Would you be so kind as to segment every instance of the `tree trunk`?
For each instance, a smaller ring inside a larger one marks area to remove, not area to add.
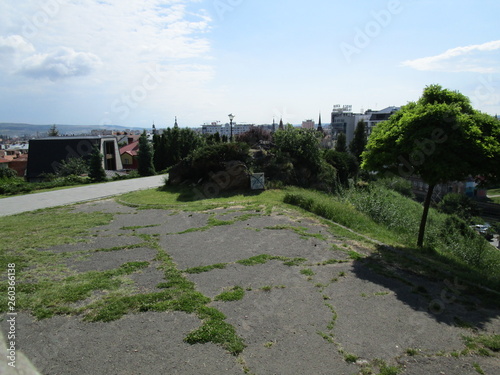
[[[422,216],[421,221],[419,232],[417,245],[418,247],[422,247],[423,245],[425,230],[428,214],[429,209],[433,192],[435,185],[429,185],[429,186],[426,198],[424,204],[424,208]]]

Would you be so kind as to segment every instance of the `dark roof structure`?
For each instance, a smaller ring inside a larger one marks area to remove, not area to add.
[[[116,137],[86,136],[88,137],[52,137],[30,140],[29,147],[29,155],[26,175],[27,181],[33,181],[41,179],[41,175],[46,174],[52,174],[56,173],[63,160],[68,160],[72,158],[80,158],[89,159],[94,146],[98,147],[103,155],[103,166],[105,170],[115,170],[122,169],[121,160],[119,156]]]

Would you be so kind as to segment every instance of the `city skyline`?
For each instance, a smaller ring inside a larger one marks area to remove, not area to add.
[[[266,2],[262,0],[162,0],[121,2],[117,0],[48,0],[41,3],[31,0],[20,3],[8,0],[0,4],[0,122],[44,124],[76,124],[115,125],[149,128],[154,121],[159,127],[170,126],[178,116],[180,126],[195,127],[216,121],[228,122],[228,113],[234,113],[236,123],[269,124],[282,118],[285,123],[299,124],[306,119],[317,121],[320,111],[326,124],[334,104],[352,105],[355,112],[399,106],[418,99],[426,85],[435,84],[461,92],[470,98],[475,108],[493,115],[500,113],[500,42],[496,33],[500,4],[492,0],[473,2],[465,0],[450,1],[404,0],[340,2],[281,0]]]

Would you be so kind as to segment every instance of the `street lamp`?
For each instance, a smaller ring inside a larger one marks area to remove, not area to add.
[[[233,138],[233,131],[232,126],[233,120],[235,116],[236,115],[230,114],[228,116],[230,120],[230,142],[232,142]]]

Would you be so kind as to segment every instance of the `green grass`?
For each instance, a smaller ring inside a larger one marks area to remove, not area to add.
[[[219,301],[226,301],[224,302],[233,301],[237,301],[243,299],[244,295],[245,295],[245,291],[242,287],[238,286],[236,286],[232,288],[223,292],[215,297],[214,300]]]
[[[157,291],[141,294],[132,281],[127,276],[151,266],[149,262],[129,262],[108,271],[94,271],[79,273],[67,267],[65,260],[82,259],[96,252],[116,251],[139,246],[135,245],[93,250],[62,253],[41,250],[64,244],[72,244],[90,237],[90,229],[110,223],[114,215],[101,213],[72,213],[70,208],[53,209],[11,216],[3,218],[3,233],[0,243],[0,262],[4,271],[7,263],[16,263],[16,310],[30,313],[38,319],[50,318],[56,315],[77,315],[90,322],[110,322],[132,312],[155,311],[180,311],[197,315],[202,322],[201,327],[188,335],[186,342],[214,342],[236,355],[244,349],[244,343],[222,313],[206,306],[212,300],[195,290],[195,284],[186,278],[159,244],[159,236],[144,234],[133,234],[144,241],[139,245],[158,251],[155,262],[159,262],[158,268],[164,270],[165,281],[157,286]],[[7,283],[0,284],[0,312],[7,311]],[[191,272],[208,272],[207,268],[200,268]],[[210,266],[210,269],[223,268],[222,264]],[[123,229],[138,229],[138,226]]]
[[[500,188],[495,188],[497,189],[490,189],[487,191],[487,195],[500,195]]]
[[[203,211],[223,207],[227,208],[238,205],[245,205],[246,208],[265,210],[266,206],[273,206],[282,200],[285,193],[281,190],[251,191],[247,191],[239,193],[225,193],[216,198],[208,199],[198,199],[195,189],[190,189],[182,187],[177,187],[167,186],[159,189],[145,190],[131,193],[120,196],[119,201],[127,205],[135,206],[145,208],[169,209],[173,208],[188,211]]]
[[[315,274],[311,269],[307,268],[300,270],[301,275],[302,274],[308,276],[314,276]]]
[[[295,188],[287,189],[284,202],[294,205],[350,228],[361,234],[390,245],[401,250],[400,254],[408,256],[408,263],[401,257],[392,259],[391,263],[406,263],[409,270],[414,270],[414,258],[418,258],[428,265],[416,264],[420,272],[436,277],[440,270],[444,273],[438,277],[445,277],[451,273],[463,280],[487,286],[491,289],[500,291],[500,253],[480,237],[473,234],[465,236],[449,225],[447,220],[449,216],[430,209],[426,233],[426,248],[421,249],[414,246],[417,236],[423,207],[418,203],[395,192],[379,186],[368,189],[349,189],[341,196],[335,196],[315,191]],[[383,256],[390,256],[391,252],[378,245]],[[358,261],[359,256],[351,253]]]
[[[192,274],[197,274],[202,273],[209,272],[215,269],[225,269],[227,265],[227,263],[218,263],[220,264],[216,264],[207,266],[202,266],[191,268],[184,270],[185,273]]]

